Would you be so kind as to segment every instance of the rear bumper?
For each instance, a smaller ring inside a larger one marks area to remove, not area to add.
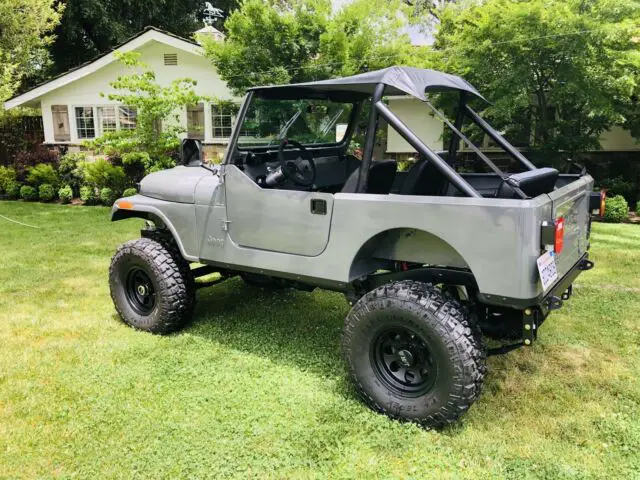
[[[562,307],[563,301],[567,299],[571,295],[570,288],[575,279],[584,271],[590,270],[594,267],[594,263],[588,259],[588,253],[585,253],[571,269],[547,292],[532,306],[536,306],[541,309],[543,316],[547,315],[549,311],[558,309]]]
[[[550,290],[532,298],[515,298],[501,297],[479,293],[478,300],[484,304],[493,305],[511,308],[518,310],[523,310],[527,308],[535,308],[540,307],[545,316],[551,310],[557,309],[561,307],[563,296],[575,279],[582,272],[593,268],[594,264],[588,260],[588,252],[583,254],[577,262],[571,268]]]
[[[546,293],[530,303],[527,307],[522,310],[522,341],[517,343],[504,345],[489,350],[489,354],[493,355],[506,353],[518,347],[531,345],[537,338],[539,328],[545,320],[551,311],[561,308],[564,301],[570,298],[572,291],[571,285],[581,272],[593,268],[594,263],[588,260],[588,253],[585,253],[575,265]]]

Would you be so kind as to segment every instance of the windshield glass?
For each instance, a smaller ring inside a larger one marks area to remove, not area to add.
[[[323,99],[301,99],[291,100],[265,99],[254,97],[240,129],[238,143],[240,147],[278,145],[281,139],[288,138],[295,140],[303,144],[318,144],[337,143],[343,139],[353,106],[351,103],[338,103]]]

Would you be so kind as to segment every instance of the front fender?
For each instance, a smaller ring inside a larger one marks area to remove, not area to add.
[[[199,256],[197,249],[197,243],[198,234],[195,219],[195,204],[186,203],[170,202],[137,194],[133,196],[121,198],[114,203],[111,213],[111,221],[117,221],[129,218],[143,218],[151,221],[159,228],[165,228],[170,231],[184,258],[190,261],[197,261]]]

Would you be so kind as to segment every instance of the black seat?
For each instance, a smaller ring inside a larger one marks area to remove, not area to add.
[[[372,162],[369,171],[367,187],[364,193],[377,194],[389,194],[394,180],[397,169],[397,161],[388,159],[386,160],[376,161]],[[355,193],[360,175],[360,168],[353,171],[345,183],[341,191],[343,193]]]
[[[559,174],[556,169],[546,167],[511,175],[507,179],[503,180],[496,193],[496,198],[513,199],[519,199],[520,197],[516,192],[513,186],[517,187],[525,193],[529,198],[533,198],[543,194],[552,192],[556,184]]]
[[[404,195],[409,195],[432,196],[443,195],[446,189],[447,181],[435,165],[427,160],[423,160],[411,166],[400,189],[399,194]]]

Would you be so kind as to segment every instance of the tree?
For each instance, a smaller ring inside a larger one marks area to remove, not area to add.
[[[136,125],[134,129],[108,133],[86,144],[98,153],[120,158],[125,166],[140,173],[147,173],[175,166],[175,156],[180,144],[179,136],[184,130],[180,123],[180,114],[186,106],[198,104],[206,99],[195,92],[196,81],[187,78],[175,80],[168,85],[160,85],[156,80],[155,73],[139,60],[139,54],[134,52],[123,54],[118,53],[119,60],[134,71],[129,75],[123,75],[110,84],[117,92],[106,95],[108,99],[136,109],[137,114]]]
[[[455,2],[457,0],[404,0],[404,2],[411,7],[413,7],[413,12],[414,16],[421,16],[426,14],[436,20],[439,20],[440,16],[440,11],[446,4]]]
[[[434,47],[438,53],[440,69],[461,75],[473,83],[493,104],[484,107],[484,114],[506,132],[507,137],[518,133],[525,125],[533,126],[537,149],[573,152],[599,148],[599,135],[614,124],[630,128],[640,89],[640,45],[633,39],[639,35],[640,3],[636,0],[488,0],[484,2],[453,4],[443,9]]]
[[[36,76],[46,66],[48,59],[46,48],[53,39],[51,31],[58,24],[62,7],[56,6],[54,0],[0,0],[0,103],[4,101],[13,95],[26,75]]]
[[[205,51],[216,67],[221,76],[235,92],[242,93],[247,87],[263,84],[286,83],[328,78],[338,75],[349,75],[385,67],[398,63],[403,63],[408,56],[410,48],[410,38],[400,30],[407,23],[406,15],[398,15],[398,11],[404,8],[399,0],[390,1],[374,0],[356,0],[333,13],[330,0],[246,0],[241,7],[230,15],[225,24],[227,35],[226,42],[205,42]]]
[[[203,25],[199,21],[204,4],[203,0],[148,0],[139,2],[128,0],[67,0],[63,19],[55,31],[56,39],[51,49],[54,65],[53,74],[63,72],[113,48],[150,25],[167,30],[174,34],[188,38]]]

